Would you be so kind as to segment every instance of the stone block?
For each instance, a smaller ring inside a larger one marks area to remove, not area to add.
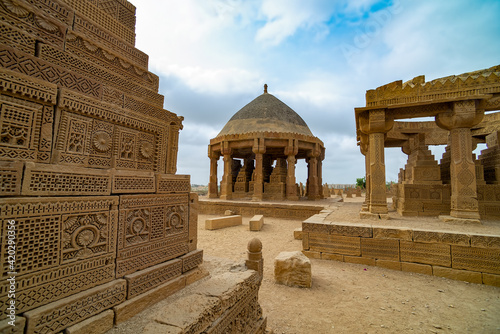
[[[64,195],[68,196],[111,195],[111,171],[104,169],[98,169],[58,165],[53,165],[30,163],[26,163],[26,167],[23,180],[22,191],[22,196],[60,196]]]
[[[500,275],[482,273],[483,283],[484,284],[500,287]]]
[[[45,305],[33,310],[23,313],[27,320],[26,329],[26,333],[56,333],[64,329],[100,313],[124,301],[126,297],[126,280],[120,279],[96,287]]]
[[[276,284],[281,284],[293,287],[299,287],[310,288],[312,285],[312,280],[311,263],[308,257],[298,251],[296,252],[282,252],[275,258],[274,265],[274,276]]]
[[[184,284],[187,286],[210,275],[210,274],[206,269],[202,267],[198,267],[198,268],[193,269],[183,274],[183,275],[186,279],[186,283]]]
[[[191,190],[190,175],[184,175],[160,174],[156,174],[156,183],[157,193],[189,193]]]
[[[340,254],[339,254],[321,253],[321,259],[328,260],[330,260],[342,262],[344,261],[344,256]]]
[[[124,195],[120,196],[116,272],[116,277],[122,277],[129,274],[172,259],[188,253],[189,215],[189,193],[181,194],[158,194]]]
[[[349,237],[345,236],[333,235],[314,233],[309,233],[309,246],[311,251],[316,251],[320,252],[333,253],[357,256],[361,255],[360,240],[363,238],[355,237]]]
[[[23,163],[18,161],[14,162],[4,161],[0,161],[0,177],[1,183],[0,192],[0,196],[19,196],[21,193],[21,187],[23,168]]]
[[[114,170],[112,176],[112,194],[117,194],[150,193],[156,193],[156,185],[155,174],[152,172],[137,171],[121,170]]]
[[[401,262],[396,261],[382,260],[376,260],[376,266],[385,268],[393,270],[401,270]]]
[[[408,229],[399,228],[393,227],[373,227],[373,238],[388,239],[397,239],[401,240],[412,241],[413,235],[412,230]]]
[[[329,233],[331,234],[344,236],[369,238],[373,237],[373,231],[371,225],[355,223],[343,222],[341,223],[332,223],[329,227]]]
[[[435,243],[426,243],[406,241],[400,241],[400,245],[401,261],[427,264],[447,267],[451,267],[451,256],[450,245]]]
[[[252,217],[249,222],[249,230],[252,231],[260,231],[262,228],[264,224],[264,216],[262,215],[256,215]]]
[[[223,228],[235,226],[242,225],[242,216],[240,215],[230,215],[232,216],[227,216],[214,218],[206,219],[205,224],[205,228],[208,230],[212,230],[221,229]]]
[[[134,298],[127,300],[120,304],[113,307],[113,311],[115,312],[115,324],[121,323],[129,319],[139,313],[164,299],[185,287],[186,277],[181,276],[153,289]]]
[[[401,262],[401,269],[402,271],[411,272],[429,275],[432,275],[432,267],[431,265],[419,264],[415,263]]]
[[[115,276],[116,240],[118,213],[116,209],[119,197],[111,196],[84,196],[80,197],[18,197],[2,198],[0,205],[0,219],[6,222],[14,219],[17,232],[16,249],[17,271],[16,308],[18,312],[24,312],[113,280]],[[7,280],[0,281],[0,306],[7,302]],[[6,243],[1,243],[0,248],[0,260],[6,264]],[[1,235],[7,235],[7,224],[3,222]],[[0,319],[4,317],[5,308],[2,307]]]
[[[302,236],[302,244],[303,250],[308,250],[310,249],[309,242],[309,233],[306,232],[305,234],[303,231]]]
[[[180,258],[182,261],[182,273],[184,273],[197,267],[201,264],[203,263],[203,250],[197,250],[190,252]]]
[[[414,230],[413,233],[413,241],[419,242],[436,243],[455,245],[459,245],[470,246],[470,236],[465,234],[458,233],[454,233],[438,231],[434,231]]]
[[[183,262],[180,258],[171,260],[125,276],[128,286],[127,299],[130,299],[148,291],[173,279],[180,276],[182,273]]]
[[[370,258],[387,260],[396,261],[400,261],[399,246],[399,240],[386,239],[361,238],[361,255],[364,257],[370,257]]]
[[[88,334],[90,333],[95,334],[103,334],[112,329],[114,324],[114,312],[111,310],[106,310],[106,311],[85,320],[79,323],[65,329],[64,334]]]
[[[359,264],[371,266],[375,266],[377,264],[376,263],[375,259],[371,258],[356,256],[344,256],[344,262],[356,264]]]
[[[482,274],[479,272],[470,271],[466,270],[460,270],[449,268],[442,267],[438,266],[433,266],[433,276],[443,277],[451,279],[465,281],[478,284],[482,284]]]
[[[296,228],[298,229],[294,229],[294,239],[297,240],[302,240],[302,229],[300,228]]]
[[[471,235],[471,247],[492,248],[500,248],[500,236],[488,235]]]
[[[495,274],[500,274],[500,249],[496,248],[489,249],[485,248],[457,246],[451,246],[452,267],[456,269],[464,269],[472,271],[476,271]]]
[[[13,321],[13,320],[9,319],[5,319],[0,321],[0,333],[5,334],[24,334],[24,330],[26,322],[25,318],[21,316],[16,316],[15,320],[14,320],[14,326],[12,326],[9,322]]]
[[[302,252],[306,257],[316,259],[321,259],[321,252],[314,251],[310,251],[304,250]]]

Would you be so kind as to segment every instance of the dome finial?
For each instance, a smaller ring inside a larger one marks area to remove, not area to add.
[[[264,93],[269,93],[267,91],[268,85],[266,84],[264,84]]]

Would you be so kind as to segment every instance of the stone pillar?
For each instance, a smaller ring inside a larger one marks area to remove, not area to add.
[[[320,199],[320,195],[318,181],[318,173],[317,175],[318,167],[318,162],[319,152],[313,150],[308,153],[308,178],[307,182],[308,186],[307,192],[307,196],[309,200],[315,200]]]
[[[221,193],[220,198],[223,200],[227,200],[232,199],[232,165],[233,167],[232,150],[228,146],[228,142],[221,142],[221,147],[222,145],[221,152],[223,154],[224,168],[224,172],[221,183]]]
[[[209,152],[210,164],[210,176],[209,181],[208,194],[209,198],[217,198],[219,195],[218,191],[218,187],[217,172],[219,155],[213,152]]]
[[[392,127],[394,122],[392,118],[386,116],[385,109],[369,110],[359,118],[361,131],[368,136],[368,152],[370,165],[369,170],[370,177],[369,181],[369,200],[370,204],[368,208],[369,213],[379,218],[388,218],[387,214],[388,212],[386,194],[385,164],[384,153],[384,143],[385,135]]]
[[[365,200],[363,204],[362,205],[361,212],[365,212],[369,211],[370,201],[370,195],[369,197],[370,192],[369,188],[370,180],[370,164],[369,153],[368,136],[364,134],[361,134],[360,139],[360,150],[363,155],[364,155],[365,159]]]
[[[484,114],[484,110],[477,110],[475,100],[467,100],[453,103],[451,110],[437,115],[435,119],[438,126],[442,128],[450,131],[451,151],[450,176],[451,180],[451,209],[450,216],[453,218],[464,219],[468,219],[479,222],[479,211],[477,197],[477,189],[475,164],[472,157],[472,145],[471,128],[479,123],[483,118]],[[445,216],[441,219],[448,220]]]
[[[264,140],[263,138],[254,138],[254,145],[252,149],[255,156],[255,168],[254,173],[255,171],[254,178],[254,193],[252,197],[252,201],[262,201],[263,197],[263,185],[264,181],[263,168],[263,154],[266,152]]]
[[[318,182],[318,186],[319,194],[320,198],[324,198],[323,186],[322,183],[322,162],[324,159],[324,152],[321,152],[320,156],[318,157],[317,164],[317,170]]]
[[[287,158],[288,170],[287,168],[286,190],[286,198],[289,200],[297,200],[299,199],[297,193],[296,181],[295,174],[295,166],[297,159],[296,161],[295,155],[288,155]]]
[[[296,165],[297,159],[296,161],[296,156],[298,153],[298,139],[289,139],[288,145],[285,149],[284,152],[287,157],[287,168],[286,191],[286,198],[289,200],[298,200],[299,196],[297,193],[296,179],[295,175]]]

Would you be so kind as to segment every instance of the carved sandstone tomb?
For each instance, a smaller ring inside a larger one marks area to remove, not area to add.
[[[255,201],[261,201],[266,199],[277,200],[298,200],[300,194],[296,183],[295,172],[295,165],[298,159],[306,159],[308,166],[307,198],[315,200],[322,198],[323,189],[322,184],[322,163],[325,153],[325,149],[322,141],[315,137],[301,117],[283,102],[267,92],[267,85],[264,85],[264,93],[246,105],[233,116],[215,138],[210,140],[208,152],[210,165],[209,198],[219,198],[224,200],[250,197]],[[218,160],[222,155],[224,163],[224,172],[220,186],[220,195],[218,190],[217,171]]]
[[[10,268],[5,241],[1,246],[2,278],[0,282],[0,322],[7,318],[8,288],[6,277],[15,270],[16,308],[17,319],[25,321],[24,333],[55,333],[114,307],[116,317],[122,304],[131,305],[137,313],[142,306],[133,303],[146,293],[175,280],[176,284],[167,293],[182,289],[202,260],[202,252],[196,248],[197,195],[190,192],[190,177],[176,174],[178,138],[183,118],[163,108],[163,96],[158,93],[158,76],[148,71],[148,56],[135,48],[135,7],[125,0],[66,0],[22,1],[0,0],[0,167],[1,171],[0,206],[2,241],[6,237],[9,221],[16,225],[16,259]]]
[[[500,66],[495,66],[487,69],[441,78],[426,83],[423,75],[406,82],[396,81],[366,92],[366,107],[355,108],[357,136],[361,151],[365,156],[367,196],[361,217],[387,217],[384,147],[401,147],[404,153],[408,154],[408,163],[400,175],[395,202],[398,212],[404,215],[440,215],[443,220],[463,220],[477,222],[482,218],[500,217],[500,189],[498,185],[498,151],[494,139],[500,129],[500,105]],[[428,145],[448,145],[439,165],[428,149]],[[479,143],[488,143],[488,149],[483,151],[478,162],[472,152]],[[434,122],[403,122],[399,120],[420,117],[435,117]]]

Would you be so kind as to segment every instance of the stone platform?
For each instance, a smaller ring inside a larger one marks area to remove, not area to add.
[[[395,212],[389,212],[390,220],[369,221],[358,219],[350,219],[361,206],[361,202],[348,204],[344,209],[340,207],[326,209],[304,221],[302,225],[303,252],[307,257],[362,264],[443,277],[480,284],[500,286],[500,221],[483,221],[483,225],[443,223],[436,218],[401,217]]]
[[[269,217],[293,219],[306,219],[311,216],[317,214],[322,210],[339,201],[341,197],[333,197],[321,200],[313,201],[302,200],[298,201],[266,201],[254,202],[250,200],[227,200],[211,199],[199,197],[199,214],[219,215],[223,215],[226,210],[230,210],[235,214],[245,216],[263,215],[265,217]]]

